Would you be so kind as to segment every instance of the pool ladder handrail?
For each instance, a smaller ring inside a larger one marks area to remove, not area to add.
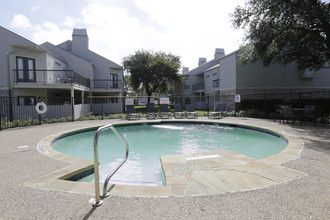
[[[100,206],[103,202],[100,198],[105,198],[109,196],[109,192],[107,192],[107,186],[110,179],[117,171],[126,161],[128,157],[129,151],[129,146],[127,141],[115,128],[112,124],[109,124],[98,128],[94,136],[94,166],[95,186],[95,201],[93,202],[93,206],[96,207]],[[103,194],[101,195],[100,196],[99,171],[98,148],[98,139],[101,132],[102,131],[109,128],[122,140],[125,142],[126,147],[126,151],[125,156],[123,159],[116,167],[107,177],[105,180],[103,187]]]

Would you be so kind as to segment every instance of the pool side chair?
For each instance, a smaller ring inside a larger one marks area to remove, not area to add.
[[[136,111],[134,105],[126,105],[126,111],[127,109],[126,118],[127,120],[134,119],[139,119],[140,117],[138,113]]]
[[[292,126],[298,118],[296,114],[294,114],[294,112],[291,106],[281,106],[282,118],[283,124],[286,121],[289,125],[289,121],[292,121]]]
[[[315,126],[320,118],[324,126],[323,112],[323,110],[322,106],[318,105],[306,105],[305,104],[304,109],[307,109],[307,111],[303,113],[302,117],[301,115],[301,119],[303,122],[310,123],[314,123]]]
[[[214,111],[209,113],[209,118],[216,119],[220,119],[224,117],[225,117],[225,106],[226,108],[225,104],[217,104],[215,109]]]
[[[149,119],[156,119],[157,117],[156,109],[155,108],[154,103],[147,103],[146,106],[146,118]]]
[[[186,105],[186,118],[189,119],[194,119],[198,118],[198,116],[197,112],[195,112],[193,105]]]
[[[168,106],[169,108],[168,104],[160,104],[160,108],[159,117],[162,119],[170,119],[172,117],[171,112],[170,113]]]
[[[178,119],[182,119],[185,118],[185,112],[184,112],[181,104],[175,104],[174,107],[174,118]]]

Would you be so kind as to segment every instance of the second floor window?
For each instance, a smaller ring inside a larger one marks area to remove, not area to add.
[[[110,88],[118,88],[118,74],[110,74]]]
[[[220,86],[220,81],[218,78],[217,80],[213,80],[213,88],[221,87]]]
[[[20,82],[36,82],[36,76],[35,63],[35,59],[23,57],[16,57],[16,61],[17,77],[17,81]]]

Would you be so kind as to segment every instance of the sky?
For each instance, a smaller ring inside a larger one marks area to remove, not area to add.
[[[181,57],[181,67],[189,67],[190,70],[198,66],[198,57],[205,57],[208,61],[214,58],[215,48],[224,48],[226,55],[238,49],[243,42],[244,31],[233,29],[230,16],[236,6],[245,4],[245,0],[123,0],[4,0],[0,0],[2,4],[0,10],[0,26],[18,34],[37,44],[41,44],[47,41],[55,45],[59,44],[67,40],[71,40],[73,28],[82,28],[87,29],[89,40],[89,49],[121,65],[124,57],[135,54],[137,50],[146,50],[156,52],[160,51],[173,54]]]

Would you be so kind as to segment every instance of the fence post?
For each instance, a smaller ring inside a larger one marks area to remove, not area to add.
[[[2,117],[1,119],[2,112],[0,107],[0,132],[2,129]]]
[[[74,113],[74,97],[71,97],[71,101],[72,113],[72,121],[74,121],[75,114]]]
[[[267,115],[267,93],[265,93],[264,98],[264,117],[268,116]]]
[[[102,116],[102,121],[104,119],[104,115],[103,106],[104,102],[103,104],[104,101],[104,99],[101,104],[101,108]]]

